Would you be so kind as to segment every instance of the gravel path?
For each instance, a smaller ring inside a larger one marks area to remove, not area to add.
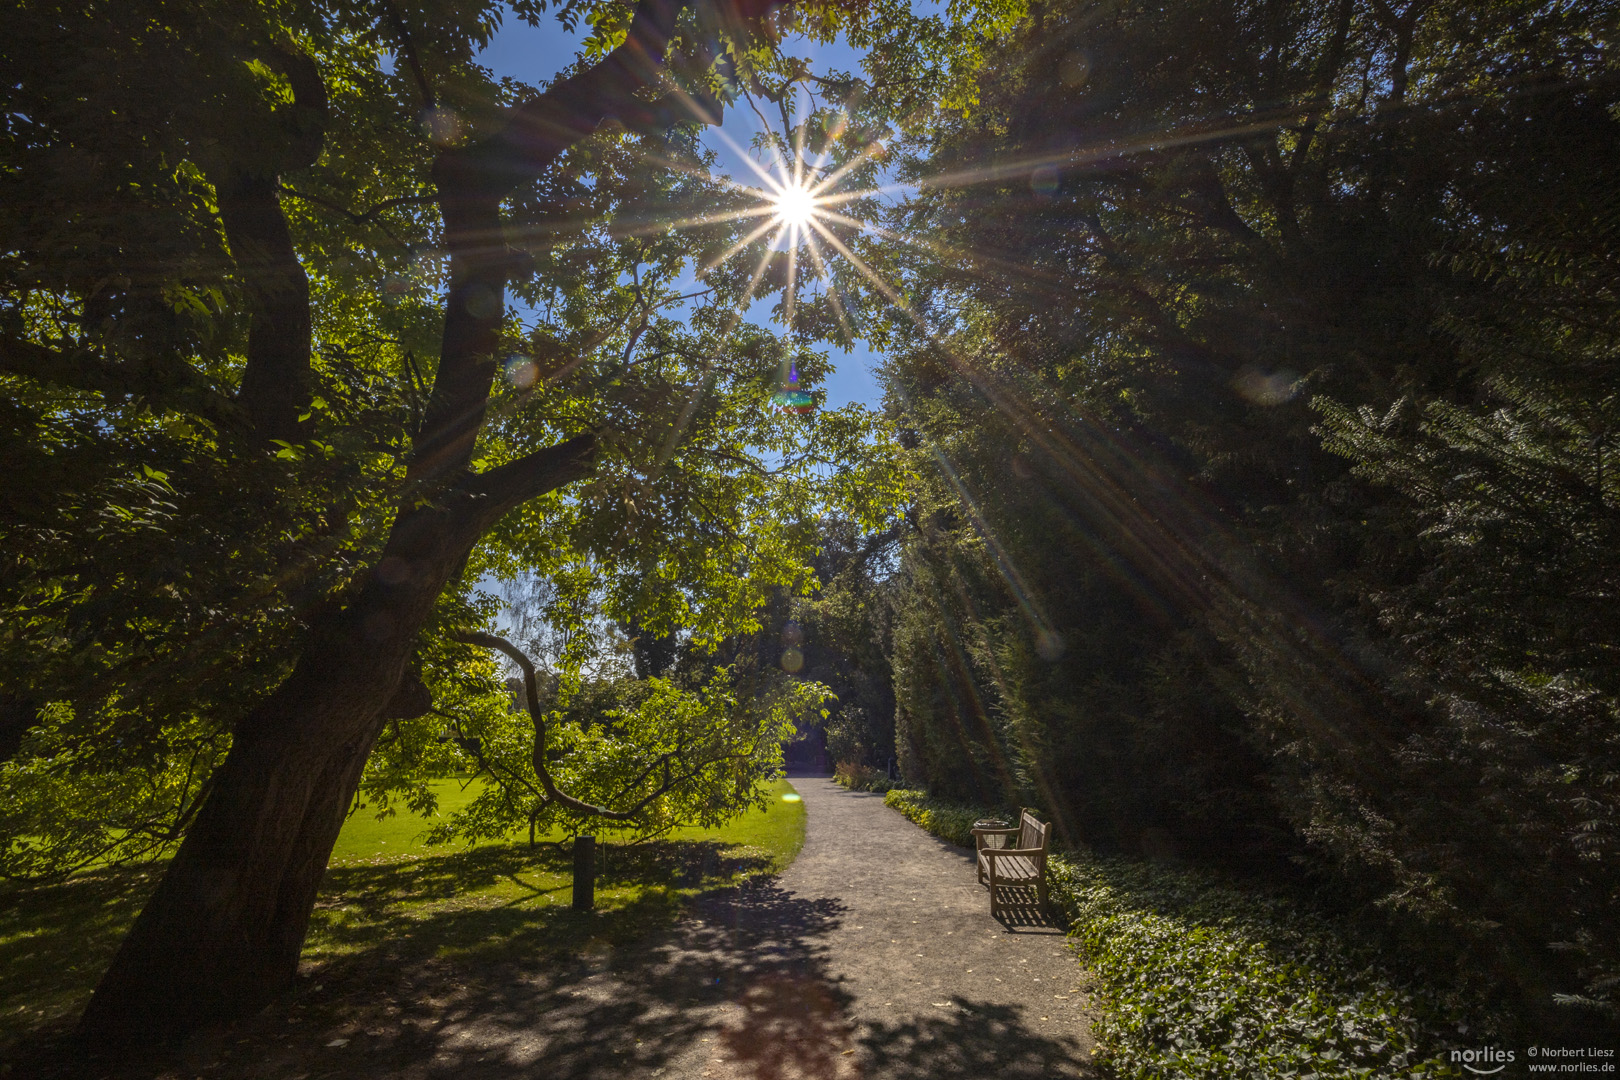
[[[990,917],[987,893],[976,884],[970,853],[932,837],[883,805],[881,796],[849,792],[823,778],[795,778],[809,813],[806,846],[765,903],[744,903],[721,915],[734,951],[759,953],[760,975],[740,980],[738,997],[714,1010],[715,1040],[672,1061],[663,1076],[729,1078],[784,1077],[944,1078],[1085,1076],[1091,1045],[1079,966],[1057,928],[1009,928]]]

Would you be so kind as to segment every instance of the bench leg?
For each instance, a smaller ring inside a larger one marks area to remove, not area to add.
[[[999,913],[999,906],[997,894],[997,880],[995,859],[990,859],[989,864],[989,883],[991,907],[991,913],[993,917],[997,917]]]

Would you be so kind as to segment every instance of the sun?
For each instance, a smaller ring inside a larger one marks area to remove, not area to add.
[[[797,183],[793,183],[784,186],[776,193],[774,201],[777,221],[785,225],[802,227],[808,224],[815,215],[818,203],[817,199],[808,188]]]

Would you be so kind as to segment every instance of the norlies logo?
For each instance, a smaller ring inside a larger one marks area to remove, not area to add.
[[[1503,1050],[1492,1047],[1462,1050],[1453,1049],[1450,1053],[1451,1062],[1461,1064],[1463,1068],[1476,1075],[1490,1075],[1501,1072],[1507,1065],[1515,1060],[1515,1052],[1511,1050]]]

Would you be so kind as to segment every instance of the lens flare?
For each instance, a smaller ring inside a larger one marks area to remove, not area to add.
[[[796,364],[792,364],[787,380],[771,399],[779,412],[801,415],[808,415],[817,411],[815,398],[811,393],[800,388]],[[785,643],[792,645],[802,642],[802,635],[797,642],[784,637]],[[790,624],[797,630],[796,624]]]

